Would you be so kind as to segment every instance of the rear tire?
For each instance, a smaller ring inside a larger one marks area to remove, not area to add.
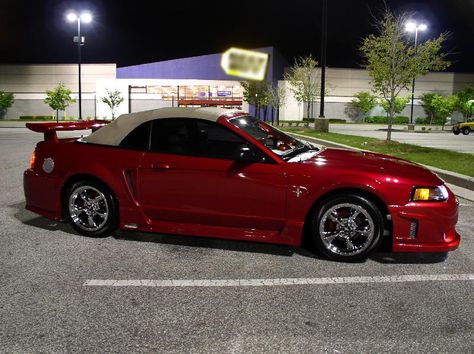
[[[470,132],[470,128],[468,127],[463,127],[461,130],[461,131],[463,135],[468,135]]]
[[[453,129],[453,134],[455,135],[459,135],[460,134],[460,130],[458,129]]]
[[[112,194],[107,187],[102,184],[91,181],[80,181],[71,185],[66,194],[63,202],[66,218],[73,228],[80,234],[90,237],[101,237],[109,235],[117,228],[118,222],[118,211],[117,204]]]
[[[383,218],[378,208],[372,202],[365,198],[354,194],[341,194],[324,200],[316,210],[313,217],[312,224],[312,235],[313,241],[316,247],[321,253],[329,258],[337,261],[350,262],[364,260],[381,244],[384,227]]]

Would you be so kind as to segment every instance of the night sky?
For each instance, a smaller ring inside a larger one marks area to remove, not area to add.
[[[312,53],[318,60],[320,55],[320,35],[321,1],[313,0],[270,1],[266,0],[240,1],[201,1],[195,0],[139,1],[104,0],[88,1],[18,0],[0,0],[0,63],[75,63],[78,56],[71,38],[76,32],[76,25],[65,22],[65,14],[68,9],[90,9],[94,16],[94,22],[83,26],[86,43],[83,53],[83,61],[87,63],[116,63],[123,66],[190,56],[221,52],[232,46],[252,48],[274,45],[289,62],[296,56]],[[449,70],[460,72],[474,72],[474,0],[387,1],[388,6],[397,11],[414,12],[429,25],[429,30],[421,35],[421,39],[439,35],[443,31],[452,32],[452,37],[447,45],[453,64]],[[384,6],[382,0],[328,0],[328,48],[327,65],[331,67],[360,67],[361,59],[357,49],[362,37],[374,31],[371,22]]]

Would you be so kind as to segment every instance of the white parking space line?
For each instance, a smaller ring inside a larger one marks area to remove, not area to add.
[[[191,280],[179,279],[157,280],[134,280],[92,279],[84,281],[83,286],[114,287],[245,287],[268,286],[314,285],[354,284],[369,283],[393,283],[416,282],[453,281],[474,281],[474,274],[434,274],[432,275],[405,275],[383,276],[332,277],[314,278],[286,278],[264,279],[207,279]]]

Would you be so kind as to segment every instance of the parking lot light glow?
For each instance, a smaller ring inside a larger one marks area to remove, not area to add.
[[[66,17],[68,22],[73,22],[77,20],[77,15],[75,13],[71,12],[66,15]]]
[[[415,31],[417,26],[416,23],[412,22],[408,22],[407,24],[406,22],[405,29],[406,31],[411,32]]]
[[[405,24],[405,29],[408,33],[409,32],[426,31],[428,27],[425,23],[419,23],[412,21],[410,21]]]
[[[81,17],[81,20],[85,23],[90,23],[92,20],[92,16],[90,12],[84,12],[86,13],[82,13],[80,17]]]

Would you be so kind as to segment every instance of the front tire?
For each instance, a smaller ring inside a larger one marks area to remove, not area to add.
[[[363,260],[367,258],[381,243],[384,227],[382,215],[377,207],[369,200],[357,195],[348,194],[334,196],[323,201],[317,209],[314,215],[312,225],[312,235],[315,246],[322,254],[333,260],[351,262]]]
[[[461,131],[458,129],[453,129],[453,134],[455,135],[459,135]]]
[[[76,231],[83,235],[91,237],[101,237],[106,236],[113,232],[117,227],[118,222],[118,210],[116,201],[108,188],[101,184],[90,181],[82,181],[73,184],[67,191],[64,202],[64,207],[67,220]]]
[[[463,127],[461,130],[461,131],[463,135],[468,135],[470,132],[470,128],[468,127]]]

